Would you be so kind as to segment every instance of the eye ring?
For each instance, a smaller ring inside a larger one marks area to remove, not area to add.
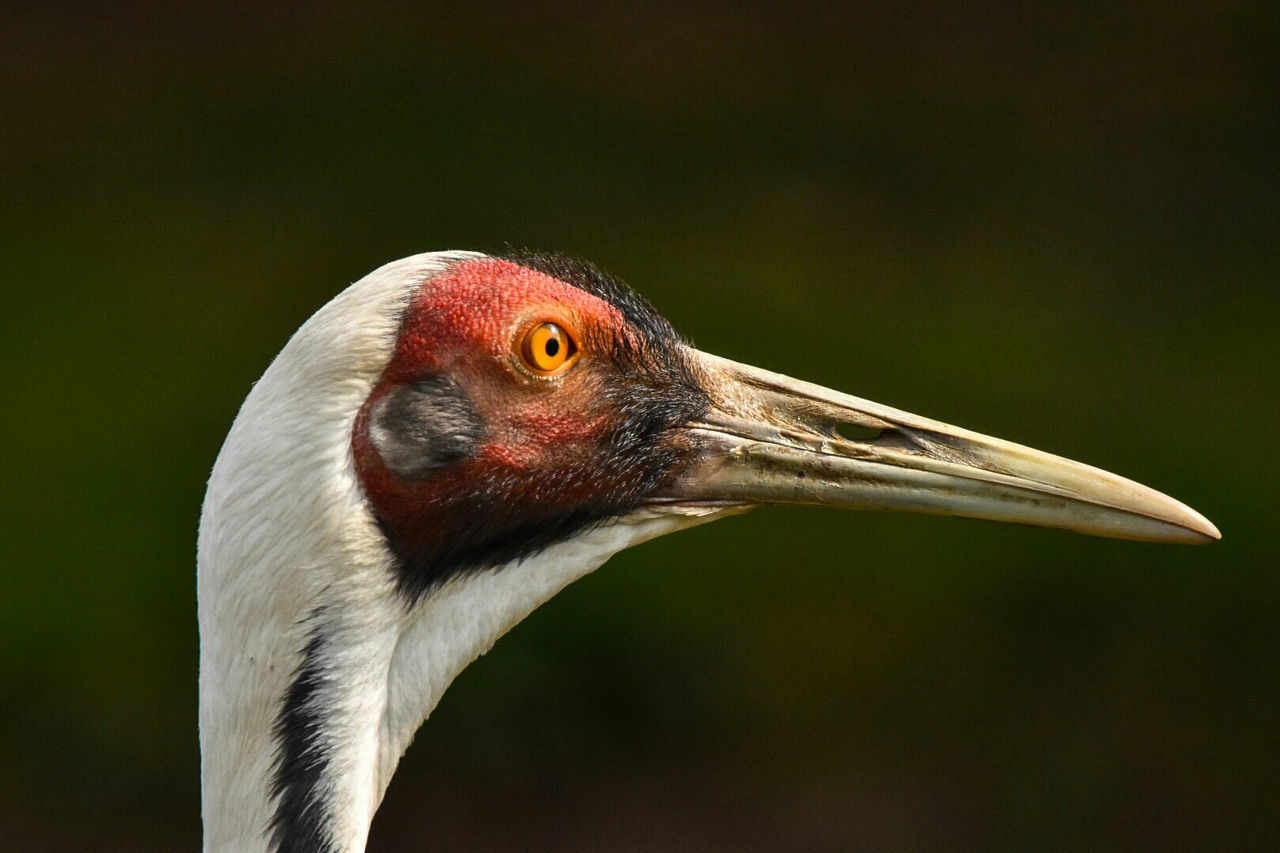
[[[538,376],[553,376],[564,372],[577,359],[579,348],[574,336],[564,324],[553,321],[541,321],[529,327],[522,336],[517,348],[517,352],[524,367]]]

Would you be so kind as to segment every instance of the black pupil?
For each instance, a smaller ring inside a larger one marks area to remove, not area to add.
[[[550,357],[555,357],[559,351],[560,347],[560,344],[558,340],[554,338],[550,338],[546,343],[545,348],[546,354]]]

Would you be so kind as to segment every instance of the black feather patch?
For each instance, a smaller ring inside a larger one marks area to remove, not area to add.
[[[274,853],[331,853],[335,850],[329,830],[332,819],[329,806],[322,794],[321,785],[330,758],[322,736],[323,714],[319,705],[319,695],[327,677],[321,663],[324,650],[323,628],[318,624],[313,631],[294,679],[288,690],[274,727],[277,750],[271,793],[276,802],[271,828],[271,848]]]
[[[374,405],[369,422],[369,437],[388,470],[400,477],[411,480],[421,480],[438,470],[474,454],[484,437],[484,423],[463,390],[448,376],[438,374],[421,378],[410,384],[396,387]]]
[[[652,342],[667,342],[671,345],[683,342],[668,320],[664,317],[645,299],[620,280],[601,270],[590,262],[556,253],[514,252],[502,258],[568,283],[613,305],[634,328]]]

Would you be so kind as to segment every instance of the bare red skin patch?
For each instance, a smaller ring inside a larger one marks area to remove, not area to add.
[[[474,561],[464,549],[518,536],[547,526],[600,515],[612,501],[624,502],[653,483],[655,464],[667,465],[690,451],[677,440],[654,458],[635,452],[617,453],[619,431],[635,421],[635,411],[626,412],[610,389],[638,387],[628,399],[667,393],[649,374],[640,382],[613,357],[621,340],[629,351],[644,353],[648,345],[614,305],[566,282],[503,259],[486,258],[461,264],[420,287],[410,301],[391,359],[360,412],[353,433],[354,460],[368,499],[394,550],[427,566],[435,558],[441,565]],[[417,481],[397,476],[387,469],[369,436],[371,408],[391,390],[427,376],[445,374],[465,393],[485,427],[477,453]],[[559,324],[575,338],[580,352],[575,364],[555,377],[538,376],[523,367],[518,351],[524,331],[546,320]]]

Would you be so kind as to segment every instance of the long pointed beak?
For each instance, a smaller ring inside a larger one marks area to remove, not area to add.
[[[1217,528],[1200,514],[1172,498],[1127,479],[1070,460],[969,431],[787,377],[690,349],[689,356],[701,369],[714,403],[705,416],[690,428],[702,447],[700,458],[673,486],[668,499],[684,502],[785,503],[896,510],[962,516],[1061,528],[1094,535],[1158,542],[1201,543],[1221,538]]]

